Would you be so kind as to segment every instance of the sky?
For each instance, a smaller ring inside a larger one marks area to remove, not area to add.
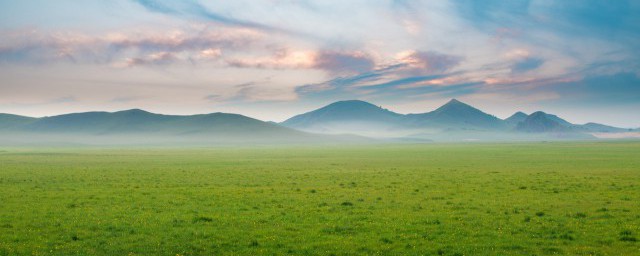
[[[40,117],[65,113],[91,111],[115,111],[136,108],[164,114],[190,114],[220,112],[237,113],[268,121],[281,121],[339,100],[359,99],[402,113],[422,113],[430,111],[455,98],[504,119],[517,111],[528,113],[540,110],[558,115],[574,123],[596,122],[623,127],[640,127],[640,14],[640,1],[626,0],[508,0],[441,0],[340,0],[231,0],[227,1],[99,0],[90,1],[60,0],[0,0],[0,112]]]

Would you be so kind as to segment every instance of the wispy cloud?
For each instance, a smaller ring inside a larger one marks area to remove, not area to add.
[[[49,103],[53,104],[70,103],[77,102],[78,100],[73,96],[63,96],[65,97],[56,98],[50,101]]]
[[[253,44],[261,40],[262,35],[255,32],[239,29],[217,29],[213,31],[207,28],[197,29],[175,29],[168,32],[152,31],[140,31],[109,33],[102,35],[92,35],[81,33],[69,33],[43,32],[35,30],[30,30],[8,36],[0,46],[0,63],[20,63],[43,64],[54,62],[76,62],[80,64],[105,64],[109,65],[126,66],[169,64],[180,61],[210,61],[215,60],[222,55],[223,51],[252,50]]]
[[[228,58],[226,61],[230,66],[242,68],[275,69],[316,69],[325,71],[334,76],[338,75],[355,74],[372,70],[376,64],[375,60],[367,53],[360,51],[342,51],[320,50],[304,50],[300,51],[285,49],[278,49],[269,56],[263,57],[252,57]]]
[[[180,18],[192,18],[216,23],[229,26],[252,29],[270,32],[274,32],[295,35],[303,35],[298,33],[284,29],[271,26],[257,22],[238,19],[223,15],[210,10],[198,2],[193,0],[177,1],[153,0],[132,0],[152,12],[163,13],[161,14],[176,16]]]
[[[536,69],[543,65],[544,64],[544,60],[540,58],[531,57],[527,57],[527,58],[522,59],[513,64],[512,69],[511,67],[512,72],[516,73],[520,73],[525,72]]]
[[[412,50],[398,53],[392,63],[375,69],[373,63],[355,74],[340,77],[323,82],[300,86],[295,90],[301,97],[314,98],[321,97],[348,96],[361,97],[366,94],[370,97],[393,94],[397,97],[404,94],[405,96],[417,93],[439,91],[443,87],[456,84],[461,80],[452,79],[457,73],[446,73],[457,66],[463,59],[462,57],[431,51],[427,52]]]
[[[404,65],[400,71],[413,75],[417,75],[436,74],[445,72],[459,65],[464,59],[464,58],[460,56],[441,53],[433,51],[424,51],[413,50],[402,52],[398,55],[398,60]]]

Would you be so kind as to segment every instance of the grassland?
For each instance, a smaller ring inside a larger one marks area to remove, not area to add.
[[[42,149],[0,148],[0,255],[301,255],[539,255],[556,254],[579,255],[640,255],[640,198],[640,143],[635,142],[579,143],[389,145],[334,147],[298,147],[190,149]]]

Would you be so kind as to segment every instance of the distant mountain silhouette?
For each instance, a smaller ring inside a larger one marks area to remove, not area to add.
[[[411,114],[405,115],[396,113],[367,102],[355,100],[335,102],[319,109],[292,117],[281,124],[292,128],[315,132],[340,133],[357,133],[368,132],[376,134],[396,134],[402,130],[436,129],[441,130],[500,130],[506,127],[503,121],[494,116],[485,113],[469,105],[454,99],[439,108],[431,112],[419,114]]]
[[[39,118],[33,118],[4,114],[0,115],[0,132],[11,135],[3,139],[8,140],[15,135],[39,138],[50,141],[56,138],[83,138],[82,142],[88,142],[103,141],[110,137],[114,142],[121,141],[126,144],[131,139],[133,143],[138,139],[141,143],[156,142],[196,143],[215,142],[243,143],[262,142],[274,143],[285,142],[306,142],[356,140],[361,140],[354,137],[334,137],[323,135],[311,134],[236,114],[218,113],[185,116],[156,114],[137,109],[115,112],[90,112],[69,114]]]
[[[546,113],[541,111],[537,111],[545,115],[546,118],[552,120],[556,122],[560,125],[566,127],[571,127],[575,125],[555,115]]]
[[[596,123],[586,123],[588,124],[581,125],[580,124],[579,129],[583,130],[583,131],[599,133],[614,133],[627,132],[631,132],[634,130],[632,129],[627,129],[614,127]]]
[[[311,132],[340,133],[376,132],[382,130],[392,130],[395,128],[403,126],[404,122],[404,115],[392,112],[388,110],[364,101],[356,100],[336,102],[316,110],[295,116],[281,123],[284,126]]]
[[[511,128],[515,128],[518,124],[519,123],[525,120],[528,116],[528,115],[522,112],[516,112],[511,116],[505,119],[504,121],[507,126]]]
[[[293,117],[280,124],[285,126],[305,131],[334,134],[339,133],[349,133],[375,137],[396,137],[403,141],[418,140],[499,140],[503,137],[507,140],[554,139],[576,139],[593,138],[587,133],[602,132],[624,132],[625,129],[591,123],[583,125],[575,125],[555,115],[542,112],[536,112],[530,116],[520,111],[515,113],[507,119],[502,120],[458,100],[453,99],[442,106],[431,112],[405,115],[393,112],[367,102],[357,100],[343,101],[336,102],[316,110]],[[549,134],[549,136],[539,135],[526,135],[529,134]]]
[[[547,114],[541,111],[539,111],[531,114],[524,120],[518,123],[516,127],[516,130],[524,132],[538,133],[547,132],[571,132],[571,127],[570,129],[571,124],[561,119],[554,115]]]
[[[579,125],[573,124],[555,115],[539,111],[528,115],[520,111],[503,120],[455,99],[452,100],[433,111],[419,114],[399,114],[367,102],[358,100],[352,100],[335,102],[313,111],[295,116],[281,123],[265,122],[238,114],[218,113],[195,115],[163,115],[136,109],[114,112],[94,112],[76,113],[40,118],[34,118],[8,114],[0,114],[0,144],[49,141],[68,141],[75,142],[140,144],[161,142],[168,144],[176,143],[199,144],[207,145],[220,142],[231,143],[266,143],[295,142],[299,143],[337,141],[371,141],[360,136],[401,142],[450,141],[542,140],[555,139],[587,139],[594,138],[592,134],[638,132],[633,129],[625,129],[594,123]]]
[[[13,129],[32,122],[37,119],[34,118],[16,115],[10,114],[4,114],[0,113],[0,130],[5,129]]]
[[[411,114],[406,116],[411,119],[414,125],[424,127],[436,127],[450,129],[484,129],[493,130],[506,128],[504,122],[496,117],[483,112],[469,105],[454,99],[435,110],[431,112],[420,114]]]

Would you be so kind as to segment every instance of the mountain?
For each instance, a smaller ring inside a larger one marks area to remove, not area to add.
[[[218,113],[185,116],[156,114],[137,109],[116,112],[90,112],[69,114],[39,118],[33,118],[2,114],[0,118],[0,144],[14,142],[18,144],[22,142],[37,143],[45,142],[49,143],[108,144],[192,144],[231,143],[299,143],[330,141],[361,141],[363,138],[347,137],[341,137],[311,134],[236,114]]]
[[[364,101],[356,100],[347,100],[333,103],[316,110],[295,116],[281,123],[284,126],[310,132],[331,133],[345,133],[368,134],[378,133],[393,130],[403,126],[404,120],[404,115],[396,113]]]
[[[34,118],[22,116],[10,114],[4,114],[0,113],[0,130],[5,129],[11,129],[17,127],[33,122],[37,118]]]
[[[624,129],[594,124],[575,125],[555,115],[542,112],[536,112],[530,115],[518,111],[504,121],[456,99],[452,100],[433,111],[419,114],[399,114],[364,101],[354,100],[336,102],[316,110],[292,117],[281,124],[287,127],[309,132],[328,134],[355,134],[364,136],[402,141],[466,141],[521,140],[574,139],[585,139],[592,138],[591,133],[599,131],[622,132]]]
[[[557,120],[559,119],[557,116],[548,114],[541,111],[539,111],[531,114],[524,120],[518,123],[516,127],[517,131],[533,133],[554,132],[567,132],[571,131],[570,124],[567,126]],[[561,119],[560,120],[567,122]]]
[[[539,111],[540,112],[544,114],[546,118],[552,120],[556,122],[562,126],[567,127],[571,127],[575,125],[555,115],[546,113]]]
[[[528,116],[528,115],[522,112],[516,112],[511,116],[504,120],[505,124],[509,127],[511,128],[515,128],[518,124],[519,123],[525,120]]]
[[[627,129],[609,126],[601,124],[595,123],[589,123],[582,125],[578,126],[578,128],[582,130],[587,132],[602,133],[616,133],[627,132],[631,132],[634,130],[632,129]]]
[[[53,144],[66,143],[72,145],[85,144],[104,145],[144,145],[151,144],[174,145],[261,144],[298,143],[370,142],[372,137],[378,140],[397,142],[458,141],[528,141],[562,139],[582,139],[627,137],[638,130],[620,128],[594,123],[575,125],[557,116],[539,111],[528,115],[519,111],[504,121],[455,99],[453,99],[433,111],[419,114],[399,114],[367,102],[358,100],[339,101],[310,112],[295,116],[281,123],[266,122],[236,114],[220,113],[193,115],[163,115],[136,109],[114,112],[91,112],[67,114],[48,117],[34,118],[0,113],[0,145]]]
[[[483,112],[469,105],[454,99],[439,108],[431,112],[420,114],[412,114],[408,115],[408,118],[412,119],[414,125],[424,127],[435,127],[453,130],[498,130],[506,128],[503,121],[492,115]]]
[[[80,133],[97,134],[120,133],[152,132],[159,128],[158,125],[173,119],[180,118],[179,116],[166,116],[150,113],[136,108],[131,110],[121,111],[112,113],[106,112],[94,112],[76,113],[40,118],[33,122],[21,128],[24,131],[58,133]]]
[[[24,131],[58,133],[82,133],[99,135],[137,133],[184,134],[195,134],[200,133],[204,134],[219,133],[243,133],[248,132],[252,133],[277,132],[290,133],[295,131],[276,125],[236,114],[217,113],[187,116],[167,115],[156,114],[137,109],[116,112],[91,112],[70,114],[41,118],[20,128]]]

